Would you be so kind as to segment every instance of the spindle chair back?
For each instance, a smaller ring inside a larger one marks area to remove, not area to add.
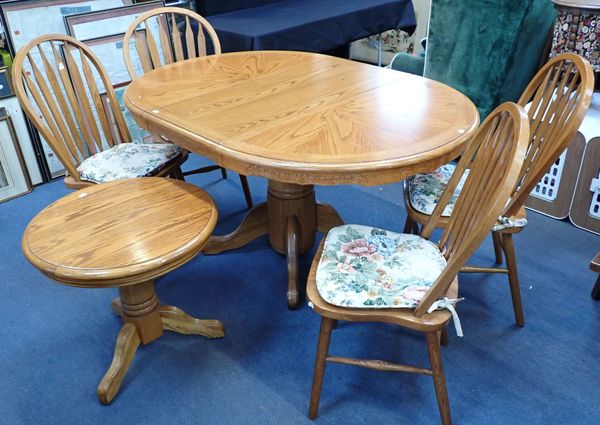
[[[15,92],[23,109],[43,138],[50,146],[71,177],[78,178],[77,166],[85,159],[99,152],[118,144],[131,142],[131,137],[114,91],[105,69],[96,56],[89,48],[76,39],[58,34],[50,34],[36,38],[25,45],[17,54],[13,64],[12,75]],[[102,96],[107,96],[107,102],[102,102]],[[111,116],[115,122],[109,121]]]
[[[144,73],[162,66],[187,59],[205,56],[210,53],[217,54],[221,53],[221,46],[216,32],[207,20],[194,12],[178,7],[164,7],[148,11],[139,16],[130,26],[124,36],[124,58],[126,66],[132,79],[139,77],[135,64],[136,59]],[[132,57],[131,50],[134,50],[137,57]]]

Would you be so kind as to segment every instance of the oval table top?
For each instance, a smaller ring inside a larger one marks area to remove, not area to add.
[[[124,102],[141,126],[166,137],[189,150],[209,157],[220,165],[246,175],[256,175],[288,183],[329,185],[342,183],[375,184],[395,182],[414,174],[430,170],[456,157],[478,126],[479,116],[474,104],[463,94],[441,83],[421,77],[361,63],[315,53],[272,51],[254,51],[213,55],[172,64],[150,71],[132,82],[124,95]]]
[[[189,260],[200,251],[210,236],[217,220],[217,211],[211,197],[198,187],[177,180],[153,177],[117,181],[88,187],[72,193],[54,202],[39,213],[26,228],[22,240],[22,248],[26,258],[46,275],[62,283],[85,287],[120,286],[143,282],[164,274]]]

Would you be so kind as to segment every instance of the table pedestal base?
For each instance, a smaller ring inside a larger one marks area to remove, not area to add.
[[[117,338],[113,360],[108,370],[102,379],[97,389],[98,400],[103,404],[109,404],[118,392],[124,376],[127,371],[140,344],[146,345],[162,336],[163,330],[167,330],[183,334],[191,334],[200,335],[210,338],[219,338],[225,336],[223,324],[217,320],[199,320],[188,315],[181,309],[171,306],[160,306],[155,289],[153,280],[143,283],[119,288],[120,298],[112,302],[113,311],[123,318],[124,324]]]
[[[316,232],[326,233],[333,227],[343,224],[342,219],[334,208],[325,204],[317,204],[313,185],[300,185],[269,180],[267,202],[256,206],[248,213],[238,228],[226,236],[212,236],[203,250],[204,254],[214,254],[242,247],[259,237],[268,234],[270,243],[274,250],[287,256],[288,279],[287,300],[289,308],[296,308],[298,304],[297,265],[299,255],[309,251],[315,243]]]

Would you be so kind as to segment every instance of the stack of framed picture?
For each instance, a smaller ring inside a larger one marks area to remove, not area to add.
[[[130,81],[123,59],[123,35],[132,21],[146,11],[166,5],[194,8],[194,1],[166,0],[93,0],[10,0],[0,2],[3,29],[2,34],[8,45],[12,56],[29,41],[40,35],[55,33],[70,35],[87,44],[101,60],[108,73],[124,112],[134,142],[146,142],[152,139],[150,134],[139,128],[126,110],[121,101],[123,93]],[[25,168],[31,175],[34,184],[64,175],[64,169],[48,144],[28,122],[24,129],[19,125],[14,125],[22,145],[34,145],[28,149],[23,149]],[[8,100],[15,99],[10,85],[9,70],[0,68],[0,107],[4,106]],[[14,119],[24,117],[21,110],[16,111],[12,102],[10,113]]]
[[[32,187],[32,183],[26,167],[16,132],[11,118],[5,107],[0,107],[0,202],[2,202],[31,191]]]

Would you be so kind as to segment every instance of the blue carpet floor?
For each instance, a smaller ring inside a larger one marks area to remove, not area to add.
[[[20,237],[29,220],[45,206],[70,191],[59,181],[37,187],[32,193],[0,205],[0,301],[0,424],[308,424],[307,409],[320,318],[303,303],[297,311],[288,311],[285,298],[286,270],[284,258],[271,250],[265,237],[242,249],[215,256],[200,256],[159,280],[156,288],[163,303],[178,306],[199,318],[219,318],[226,326],[227,337],[217,340],[167,333],[161,339],[140,349],[113,404],[104,407],[97,402],[95,389],[111,360],[120,321],[109,308],[116,291],[66,287],[50,281],[27,263],[20,250]],[[461,293],[466,299],[458,308],[466,337],[460,338],[450,331],[450,345],[442,351],[454,424],[600,424],[600,302],[594,302],[589,295],[596,277],[588,268],[590,260],[600,248],[600,237],[563,222],[530,212],[528,228],[515,238],[525,307],[526,327],[516,328],[505,275],[461,275]],[[436,424],[440,423],[431,377],[380,372],[330,363],[327,368],[317,424]],[[332,338],[331,354],[402,361],[428,366],[426,347],[421,335],[387,325],[340,323]],[[317,188],[317,198],[336,207],[346,222],[364,223],[401,232],[405,217],[400,184],[375,187],[342,186]],[[218,172],[188,178],[212,194],[220,211],[217,235],[235,229],[246,210],[237,175],[223,181]],[[493,253],[489,237],[470,262],[492,265]],[[249,178],[256,203],[265,199],[266,180]],[[313,254],[306,254],[302,259],[303,280]],[[196,157],[188,165],[199,165]]]

